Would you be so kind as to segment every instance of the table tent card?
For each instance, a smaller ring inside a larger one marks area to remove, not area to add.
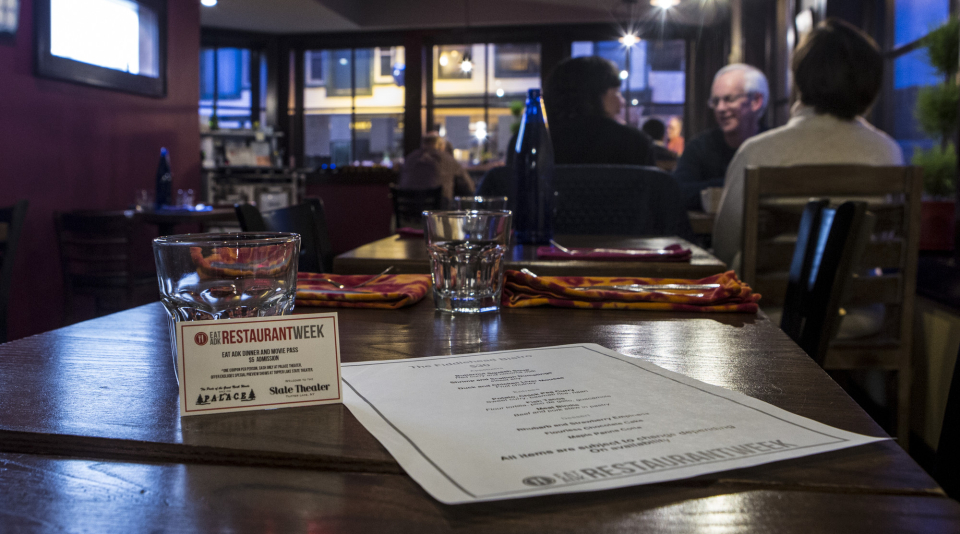
[[[674,480],[816,454],[883,440],[843,431],[788,412],[739,393],[692,379],[641,360],[590,343],[522,350],[343,364],[344,403],[364,426],[387,448],[408,474],[441,503],[454,504],[583,491],[591,491]]]

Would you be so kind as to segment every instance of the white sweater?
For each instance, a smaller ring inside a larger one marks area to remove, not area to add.
[[[713,235],[714,254],[733,269],[739,269],[742,236],[745,170],[747,166],[782,166],[824,164],[903,165],[902,151],[894,140],[859,117],[849,121],[840,119],[828,114],[816,114],[811,107],[796,106],[788,123],[747,140],[739,148],[727,170],[721,204],[715,220]]]

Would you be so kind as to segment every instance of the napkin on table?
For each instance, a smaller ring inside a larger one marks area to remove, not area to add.
[[[760,294],[753,293],[749,286],[738,279],[734,270],[697,280],[648,278],[612,277],[559,277],[547,276],[535,277],[516,271],[506,271],[501,305],[511,308],[546,306],[578,308],[700,312],[736,312],[757,313]],[[635,292],[606,289],[573,289],[578,287],[601,286],[624,286],[633,284],[648,285],[679,284],[720,284],[717,289],[682,291],[670,290],[641,292]]]
[[[323,274],[300,272],[297,279],[296,305],[312,307],[335,307],[397,309],[417,303],[424,298],[432,283],[430,275],[383,275],[373,282],[353,290],[352,288],[379,275],[345,275]],[[342,289],[320,278],[332,280],[346,287]]]
[[[658,262],[672,262],[689,261],[692,254],[690,249],[685,248],[678,244],[673,244],[661,249],[628,249],[597,247],[575,248],[566,247],[574,253],[565,252],[553,246],[541,246],[537,248],[537,259],[572,259],[595,260]]]
[[[424,230],[410,227],[403,227],[396,230],[397,234],[402,238],[409,238],[424,237]]]

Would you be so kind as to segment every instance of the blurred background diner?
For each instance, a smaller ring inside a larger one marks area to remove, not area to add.
[[[955,0],[456,0],[452,2],[157,0],[0,0],[0,260],[0,341],[14,340],[156,300],[156,274],[149,243],[159,235],[219,230],[296,228],[294,220],[310,225],[310,263],[318,271],[336,270],[385,242],[408,252],[418,241],[400,242],[394,233],[424,209],[451,205],[454,195],[513,196],[520,128],[529,89],[541,89],[553,151],[557,233],[578,236],[577,246],[646,238],[679,240],[688,248],[684,267],[717,271],[730,267],[764,297],[759,307],[771,312],[788,300],[789,262],[803,236],[799,224],[807,199],[864,200],[877,223],[864,233],[863,260],[844,274],[853,281],[833,322],[851,325],[873,308],[872,322],[854,337],[862,359],[823,366],[920,461],[933,457],[960,338],[960,272],[957,266],[957,77],[960,3]],[[877,193],[880,184],[911,183],[912,168],[921,169],[924,193]],[[789,167],[811,173],[764,181]],[[827,332],[831,350],[840,351],[844,335]],[[882,360],[880,348],[896,345],[898,360]],[[830,165],[830,178],[807,165]],[[794,199],[781,205],[773,197],[781,193]],[[848,194],[857,184],[870,194]]]

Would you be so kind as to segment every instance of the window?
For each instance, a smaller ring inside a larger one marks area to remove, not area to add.
[[[37,22],[37,75],[155,96],[163,96],[165,92],[165,0],[41,0],[35,3]]]
[[[306,166],[322,169],[353,164],[362,165],[386,164],[402,156],[404,97],[404,47],[380,47],[376,48],[314,50],[305,51],[304,119],[304,154]]]
[[[0,35],[5,34],[15,34],[18,27],[18,12],[19,0],[0,0]]]
[[[220,128],[252,128],[255,121],[263,124],[265,118],[267,65],[265,56],[252,49],[202,47],[200,54],[200,115],[204,122]],[[259,71],[259,101],[255,106],[254,99],[252,68]]]
[[[528,89],[540,87],[540,45],[535,43],[511,44],[476,44],[434,47],[434,124],[428,126],[429,131],[435,129],[452,145],[457,160],[469,165],[505,159],[511,137],[519,126],[519,115],[523,108]],[[470,61],[470,69],[466,72],[462,64],[464,60]]]

